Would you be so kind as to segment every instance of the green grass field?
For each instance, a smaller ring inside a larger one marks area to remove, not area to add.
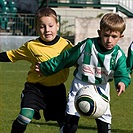
[[[21,61],[14,63],[0,63],[0,133],[10,133],[11,128],[13,120],[16,118],[20,110],[20,100],[21,91],[23,90],[24,84],[26,80],[27,73],[29,69],[30,65],[29,63]],[[133,133],[133,83],[129,86],[125,93],[124,93],[119,97],[117,97],[117,94],[114,88],[113,81],[111,84],[111,109],[113,118],[112,119],[112,133]],[[42,118],[38,121],[34,120],[29,124],[25,133],[59,133],[59,129],[57,123],[55,122],[49,121],[51,122],[45,122],[41,111]],[[77,133],[97,133],[96,125],[94,120],[89,120],[82,118],[81,118],[79,123],[79,127]],[[71,68],[69,79],[67,80],[66,85],[68,89],[73,78],[72,74],[73,70],[73,68]]]

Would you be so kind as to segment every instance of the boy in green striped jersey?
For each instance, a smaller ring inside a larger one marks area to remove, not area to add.
[[[36,31],[39,35],[40,36],[33,40],[31,40],[25,43],[20,47],[18,49],[10,50],[0,53],[0,62],[15,62],[20,60],[24,60],[30,62],[31,66],[29,71],[27,75],[27,80],[24,86],[24,88],[22,92],[22,96],[21,107],[20,112],[18,116],[14,121],[12,125],[11,133],[24,133],[28,124],[30,123],[33,117],[37,119],[41,118],[36,116],[39,116],[39,110],[43,110],[45,120],[48,121],[50,120],[57,121],[60,127],[61,127],[62,123],[64,123],[65,118],[66,100],[66,89],[64,83],[67,79],[69,74],[69,70],[70,69],[66,68],[57,73],[53,75],[48,76],[44,76],[38,77],[38,73],[35,70],[35,64],[39,61],[41,62],[49,59],[60,54],[62,52],[72,47],[72,45],[70,41],[57,35],[57,32],[59,28],[59,23],[58,21],[56,12],[52,9],[48,7],[41,7],[43,8],[39,8],[35,16],[35,25]]]
[[[129,47],[128,50],[127,61],[127,65],[128,71],[131,75],[132,74],[133,66],[133,42],[132,42]]]
[[[40,64],[39,62],[36,66],[36,70],[41,77],[42,72],[46,76],[53,74],[61,70],[61,69],[70,67],[76,64],[76,68],[74,72],[74,78],[72,83],[71,86],[68,97],[68,101],[66,109],[66,124],[61,128],[60,132],[63,133],[74,133],[76,132],[78,127],[78,123],[80,116],[76,110],[74,106],[74,99],[76,94],[78,90],[84,86],[94,84],[100,87],[105,90],[106,94],[110,100],[110,87],[109,82],[110,82],[114,79],[115,86],[118,93],[118,97],[121,93],[125,92],[125,88],[130,84],[130,78],[127,71],[126,62],[126,57],[124,53],[121,48],[117,45],[118,40],[123,37],[123,32],[125,29],[125,23],[122,17],[121,17],[117,14],[113,13],[109,13],[105,15],[104,15],[100,22],[100,28],[98,32],[99,37],[92,38],[88,38],[79,43],[74,47],[68,50],[67,50],[58,56]],[[110,109],[110,105],[108,105],[108,109],[107,110],[102,116],[97,119],[96,120],[98,131],[98,133],[110,133],[111,131],[111,118],[112,118]]]

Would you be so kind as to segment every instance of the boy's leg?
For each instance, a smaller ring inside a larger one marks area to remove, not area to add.
[[[41,105],[43,107],[45,107],[44,101],[42,97],[42,94],[39,88],[43,87],[38,84],[25,83],[25,87],[22,93],[21,98],[22,98],[21,105],[21,109],[20,113],[15,121],[13,122],[12,127],[11,133],[24,133],[24,130],[25,132],[27,126],[30,122],[32,119],[35,113],[35,117],[36,116],[35,112],[36,112],[38,116]],[[38,118],[39,120],[39,116]]]
[[[22,108],[20,113],[16,120],[13,122],[12,127],[11,133],[24,133],[24,131],[25,131],[27,126],[30,122],[33,117],[34,113],[34,110],[29,108]]]
[[[67,114],[66,117],[66,124],[65,122],[64,126],[62,126],[61,130],[60,128],[60,133],[76,133],[78,126],[79,117],[74,115],[71,115]]]
[[[44,100],[46,105],[45,109],[43,111],[44,117],[46,121],[52,120],[53,121],[57,121],[59,125],[60,129],[62,126],[63,124],[64,126],[65,120],[66,116],[65,118],[66,102],[67,104],[66,97],[66,89],[64,84],[63,83],[57,86],[45,87],[45,89],[43,89],[44,96]],[[51,98],[52,96],[52,100]]]
[[[66,116],[65,125],[60,129],[60,133],[76,133],[78,127],[78,123],[80,116],[77,111],[74,104],[75,96],[77,92],[79,89],[80,88],[84,86],[80,83],[82,82],[76,78],[75,77],[71,85],[67,101],[66,112]]]
[[[13,122],[12,127],[11,133],[24,133],[25,129],[26,131],[26,126],[28,125],[23,125],[19,123],[17,119]]]
[[[98,131],[98,133],[111,133],[111,121],[112,117],[110,107],[110,102],[108,103],[108,107],[106,111],[102,116],[97,119],[96,120]],[[104,89],[106,93],[106,95],[110,101],[110,85],[109,83],[105,84],[101,84],[100,87]]]
[[[44,105],[44,101],[42,97],[42,94],[40,90],[40,89],[43,87],[39,84],[25,83],[25,87],[23,91],[22,90],[21,99],[22,99],[21,104],[21,108],[29,107],[30,108],[34,109],[35,112],[34,113],[33,118],[37,120],[39,120],[41,117],[40,112],[39,114],[40,107]]]
[[[111,124],[104,122],[98,119],[96,119],[97,126],[98,132],[99,133],[111,133]]]

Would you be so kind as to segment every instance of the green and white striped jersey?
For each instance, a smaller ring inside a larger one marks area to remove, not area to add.
[[[127,67],[130,74],[132,73],[133,67],[133,42],[132,42],[129,47],[128,49],[127,62]]]
[[[103,84],[111,81],[114,79],[116,86],[119,82],[123,82],[126,86],[127,88],[128,84],[129,86],[130,80],[127,70],[126,63],[126,57],[124,53],[121,48],[117,45],[111,50],[107,51],[107,50],[104,52],[101,47],[104,47],[99,45],[98,42],[98,38],[89,38],[79,43],[74,47],[68,50],[67,50],[58,56],[51,59],[45,62],[41,63],[40,68],[43,73],[47,76],[55,73],[63,69],[64,68],[70,67],[74,65],[76,65],[76,70],[75,68],[74,74],[75,78],[79,78],[78,79],[91,84]]]

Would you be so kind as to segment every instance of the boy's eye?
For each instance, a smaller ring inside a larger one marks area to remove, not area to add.
[[[112,38],[117,38],[117,36],[116,35],[112,35]]]
[[[107,37],[111,37],[110,36],[113,38],[117,38],[117,36],[115,35],[110,35],[106,34],[103,36]]]
[[[49,25],[49,27],[53,27],[53,25]]]
[[[40,25],[40,28],[46,28],[46,26],[44,25]],[[53,25],[49,25],[48,27],[53,27]]]
[[[40,28],[44,28],[44,25],[40,25]]]
[[[108,37],[111,35],[106,34],[103,36]]]

